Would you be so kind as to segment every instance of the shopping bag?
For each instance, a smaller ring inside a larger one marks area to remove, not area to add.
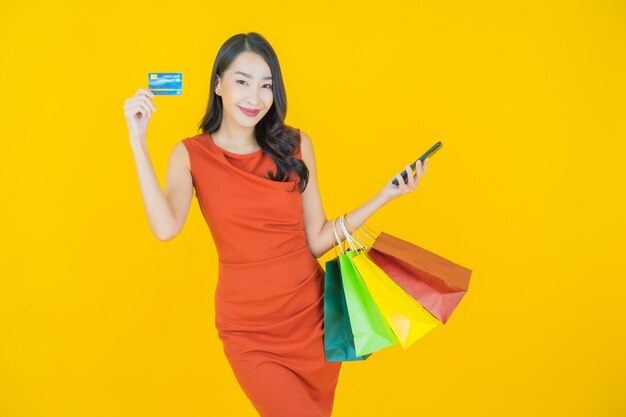
[[[324,290],[324,332],[323,336],[326,361],[330,362],[364,360],[372,354],[357,357],[355,349],[352,331],[349,320],[348,313],[340,272],[340,268],[337,257],[326,262]]]
[[[426,334],[442,323],[392,280],[387,274],[368,258],[366,249],[355,254],[351,260],[384,318],[405,350]],[[360,242],[351,237],[345,226],[343,216],[340,220],[340,224],[348,242],[352,247],[365,246],[365,242]]]
[[[402,288],[440,321],[445,324],[468,290],[472,271],[443,257],[409,242],[393,236],[384,232],[376,233],[365,225],[358,230],[364,232],[367,237],[374,240],[366,255]],[[366,229],[370,230],[371,234]]]
[[[399,343],[399,341],[385,320],[359,274],[350,259],[357,254],[349,249],[338,256],[343,286],[345,293],[346,303],[354,340],[356,355],[365,355]]]
[[[399,342],[394,333],[384,319],[351,261],[351,257],[356,253],[349,250],[345,251],[341,245],[333,223],[333,233],[342,252],[337,256],[340,272],[342,286],[344,293],[350,326],[352,333],[356,356],[363,356],[396,344]]]

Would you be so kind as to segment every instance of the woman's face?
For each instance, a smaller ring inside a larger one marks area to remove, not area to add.
[[[263,58],[257,54],[248,51],[240,53],[237,57],[223,74],[221,78],[217,75],[217,83],[215,89],[216,94],[221,96],[225,116],[242,126],[253,127],[260,121],[269,110],[273,102],[272,75],[269,67]],[[252,112],[244,112],[245,108]]]

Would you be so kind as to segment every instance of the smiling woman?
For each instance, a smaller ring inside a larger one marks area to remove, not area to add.
[[[214,68],[208,109],[201,125],[203,134],[184,140],[200,207],[210,229],[219,255],[219,274],[215,297],[215,324],[227,358],[239,384],[262,417],[327,417],[331,415],[341,364],[326,362],[323,344],[323,285],[324,271],[310,251],[305,232],[301,193],[307,186],[308,169],[302,160],[300,131],[284,125],[286,101],[279,64],[271,46],[259,35],[251,33],[230,38],[219,51]]]
[[[273,49],[261,35],[252,32],[231,37],[220,48],[213,67],[208,108],[200,124],[201,134],[184,139],[175,145],[170,158],[165,189],[162,193],[146,151],[145,136],[147,122],[156,108],[151,101],[152,93],[143,89],[126,102],[125,109],[145,206],[151,228],[161,241],[170,240],[180,232],[185,222],[195,189],[199,206],[212,235],[218,255],[219,267],[215,296],[215,324],[227,358],[240,386],[262,417],[327,417],[331,415],[341,362],[326,362],[323,342],[324,304],[324,271],[317,259],[333,246],[333,222],[329,221],[324,212],[317,183],[315,157],[311,139],[298,129],[285,125],[287,102],[279,63]],[[407,164],[408,185],[398,173],[399,187],[390,182],[369,201],[344,217],[357,229],[379,208],[396,197],[414,190],[425,169],[417,164],[415,178]],[[346,237],[339,231],[340,242]]]

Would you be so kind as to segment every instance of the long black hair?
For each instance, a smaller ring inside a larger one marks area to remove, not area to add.
[[[272,77],[273,104],[267,113],[257,124],[254,131],[256,140],[262,151],[268,154],[276,163],[277,172],[268,171],[268,178],[275,181],[288,181],[292,172],[298,174],[300,193],[304,191],[308,182],[309,172],[304,161],[294,156],[300,144],[301,138],[297,130],[284,124],[287,108],[286,93],[278,59],[272,47],[263,36],[255,32],[237,34],[231,37],[221,46],[216,57],[211,75],[210,94],[206,112],[199,127],[202,133],[213,133],[219,129],[223,115],[223,105],[220,96],[215,93],[217,74],[222,78],[224,73],[241,52],[248,51],[259,54],[266,62],[270,68]]]

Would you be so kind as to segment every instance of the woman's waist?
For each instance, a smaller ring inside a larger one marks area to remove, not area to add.
[[[312,310],[323,305],[324,272],[320,264],[313,257],[313,263],[287,264],[277,269],[273,266],[266,268],[252,268],[243,272],[235,273],[229,270],[225,271],[221,268],[215,294],[216,317],[220,328],[234,328],[248,325],[253,326],[287,320],[302,314],[318,314]]]
[[[222,300],[237,302],[263,302],[289,295],[306,287],[311,288],[310,283],[315,282],[315,286],[323,282],[323,270],[317,259],[312,255],[307,247],[273,257],[256,261],[232,263],[219,261],[219,269],[216,293]]]
[[[239,269],[278,263],[285,262],[290,262],[293,258],[304,259],[309,257],[315,259],[311,253],[307,243],[305,239],[295,239],[283,241],[264,241],[258,240],[240,241],[227,241],[219,239],[215,241],[219,264],[229,268]]]

